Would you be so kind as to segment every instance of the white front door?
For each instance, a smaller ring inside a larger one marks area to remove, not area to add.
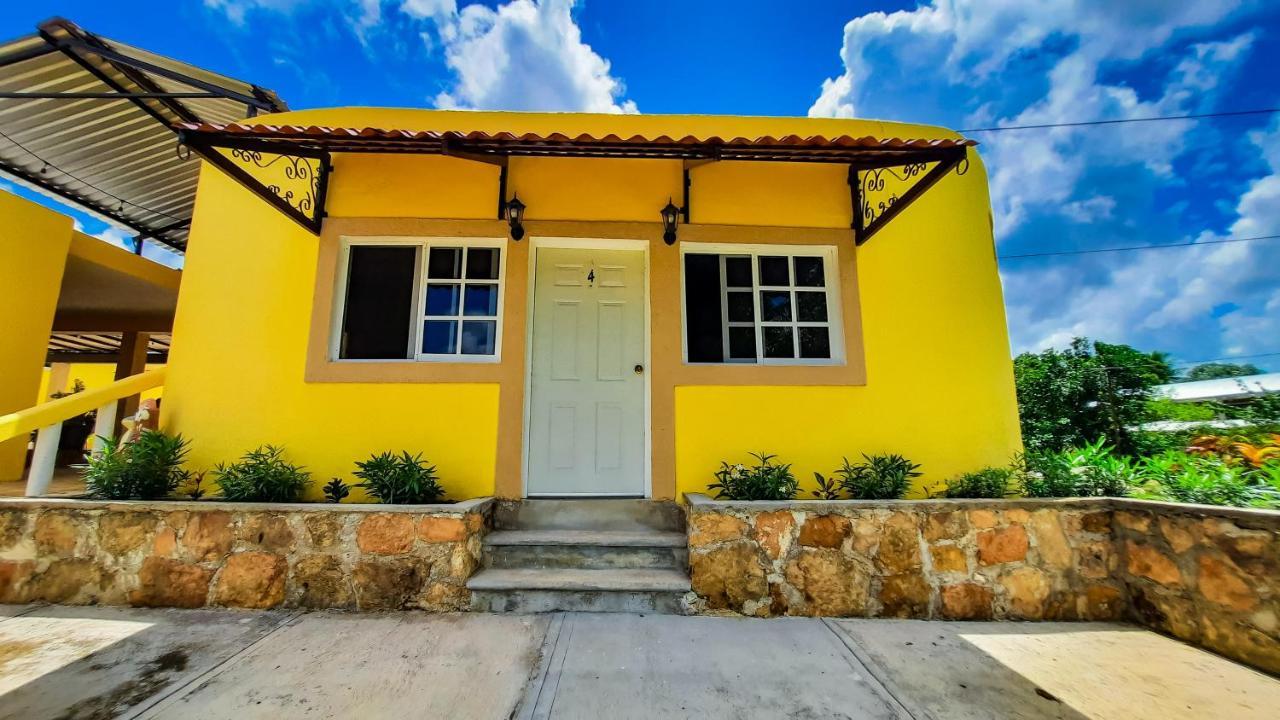
[[[529,424],[528,495],[645,495],[645,329],[646,325],[644,252],[636,250],[538,248],[535,259]]]

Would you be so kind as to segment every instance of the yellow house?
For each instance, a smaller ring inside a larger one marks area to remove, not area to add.
[[[350,477],[354,461],[384,450],[420,451],[437,467],[450,497],[624,496],[663,499],[705,489],[721,460],[747,461],[749,451],[774,453],[804,480],[863,453],[896,452],[922,465],[921,488],[954,474],[1005,463],[1020,447],[1013,379],[984,169],[972,142],[937,127],[836,119],[462,112],[341,107],[261,116],[243,124],[192,124],[179,131],[185,147],[204,158],[166,377],[164,426],[192,440],[191,464],[204,468],[270,442],[319,478]]]

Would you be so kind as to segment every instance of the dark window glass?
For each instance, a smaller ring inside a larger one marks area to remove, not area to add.
[[[457,321],[427,321],[424,326],[423,339],[423,354],[452,354],[456,353]]]
[[[471,248],[467,250],[466,271],[466,279],[498,279],[500,266],[499,261],[500,250],[496,248]]]
[[[799,330],[800,358],[830,358],[830,349],[828,329],[824,327],[801,327]]]
[[[793,257],[795,272],[795,285],[806,287],[824,287],[823,259],[819,257]]]
[[[463,321],[462,326],[462,335],[461,350],[462,354],[477,355],[494,355],[496,351],[496,321]]]
[[[729,358],[734,359],[749,359],[754,361],[756,357],[755,340],[755,327],[730,327],[729,331]]]
[[[764,358],[794,358],[793,334],[792,327],[766,327],[762,328],[764,351]]]
[[[790,291],[761,291],[761,311],[762,319],[767,322],[777,322],[788,321],[792,319]]]
[[[427,287],[425,307],[425,314],[429,316],[450,316],[458,314],[460,287],[455,284],[429,284]]]
[[[760,256],[759,261],[761,286],[790,286],[789,265],[789,258],[777,256]]]
[[[410,316],[413,303],[413,287],[417,250],[410,246],[352,246],[349,253],[348,273],[339,357],[345,359],[405,359],[409,353],[409,334],[412,324]]]
[[[827,318],[826,296],[824,292],[796,292],[797,319],[802,322],[825,322]]]
[[[724,362],[721,310],[720,271],[720,255],[689,253],[684,256],[685,274],[685,309],[686,343],[689,362]],[[748,263],[747,270],[749,277],[750,267]]]
[[[432,279],[459,279],[461,275],[462,248],[430,248],[428,267],[428,277]]]
[[[486,316],[493,317],[497,316],[498,300],[498,285],[467,285],[465,292],[464,314],[470,316]]]
[[[728,292],[727,297],[727,312],[728,320],[732,322],[751,322],[754,318],[754,306],[752,292]]]
[[[752,288],[751,260],[749,257],[725,257],[725,283],[727,287],[736,288]]]

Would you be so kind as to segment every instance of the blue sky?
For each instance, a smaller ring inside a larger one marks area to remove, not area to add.
[[[476,3],[458,0],[179,0],[166,2],[7,2],[0,10],[0,35],[21,36],[46,16],[63,15],[95,32],[273,88],[295,108],[348,105],[875,117],[967,128],[1188,114],[1280,107],[1280,5],[1260,0],[1098,0],[935,0],[925,3],[805,2],[802,7],[748,0],[732,2],[518,0]],[[1245,355],[1264,367],[1280,368],[1280,241],[1218,242],[1280,233],[1280,116],[1275,115],[976,134],[989,169],[999,253],[1003,255],[1204,241],[1204,247],[1003,260],[1002,273],[1014,352],[1064,345],[1074,334],[1171,352],[1182,361]],[[85,229],[118,240],[123,234],[87,219]]]

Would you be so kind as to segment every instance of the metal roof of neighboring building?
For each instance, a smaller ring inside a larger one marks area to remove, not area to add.
[[[265,112],[286,112],[287,106],[271,91],[90,33],[62,18],[41,23],[36,34],[0,44],[0,173],[45,193],[78,206],[114,224],[182,252],[185,247],[200,165],[199,161],[179,158],[173,125],[185,122],[225,123]]]
[[[1268,373],[1245,376],[1168,384],[1156,386],[1153,390],[1155,394],[1177,402],[1190,402],[1216,400],[1237,400],[1274,393],[1280,393],[1280,373]]]
[[[47,362],[115,362],[120,350],[121,340],[121,333],[55,333],[50,337],[47,356]],[[167,332],[148,335],[147,363],[166,363],[168,354],[171,336]]]

